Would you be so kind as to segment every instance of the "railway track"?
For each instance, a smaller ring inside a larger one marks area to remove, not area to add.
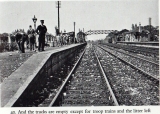
[[[122,60],[133,67],[141,72],[142,72],[148,76],[153,78],[159,81],[159,64],[149,60],[142,58],[138,56],[136,56],[126,52],[113,48],[102,46],[99,45],[99,47],[113,55]]]
[[[145,76],[147,75],[143,73],[133,67],[109,52],[108,52],[101,48],[95,46],[95,49],[97,53],[99,59],[105,72],[117,99],[119,103],[119,105],[135,106],[144,105],[159,105],[159,82],[158,80],[154,78],[149,78]]]
[[[94,106],[111,106],[115,105],[117,106],[119,105],[116,98],[108,81],[105,74],[100,62],[95,52],[94,51],[92,46],[87,46],[85,51],[83,57],[80,58],[75,65],[75,66],[70,73],[61,87],[60,91],[58,92],[56,96],[52,101],[49,106]]]
[[[153,59],[153,56],[155,60],[156,58],[158,62],[159,58],[159,49],[155,48],[143,47],[138,46],[128,45],[115,44],[111,44],[107,43],[108,44],[104,44],[102,45],[107,45],[107,46],[119,49],[122,49],[129,52],[134,53],[140,54],[144,55],[148,57],[152,57]]]
[[[109,49],[118,51],[119,52],[124,53],[130,56],[134,57],[139,58],[147,62],[154,63],[152,64],[160,65],[158,64],[159,62],[159,58],[157,58],[150,56],[146,56],[138,53],[137,55],[137,53],[133,53],[131,50],[130,52],[128,48],[128,50],[119,48],[116,48],[111,46],[103,45],[103,47],[109,48]]]

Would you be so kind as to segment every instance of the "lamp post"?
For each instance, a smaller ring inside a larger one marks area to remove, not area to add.
[[[34,23],[34,27],[36,31],[36,25],[37,17],[36,19],[35,14],[33,19],[32,17],[32,19]]]
[[[58,8],[58,27],[60,33],[60,21],[59,8],[61,7],[61,3],[62,2],[58,1],[57,0],[56,5],[57,3],[56,8]]]
[[[37,17],[36,19],[35,14],[33,19],[32,17],[32,19],[34,23],[34,27],[36,32],[36,25]],[[38,47],[38,39],[36,37],[36,33],[35,36],[35,49],[37,45]]]
[[[151,26],[151,17],[149,17],[149,28],[150,36],[149,41],[150,41],[154,40],[152,39]]]

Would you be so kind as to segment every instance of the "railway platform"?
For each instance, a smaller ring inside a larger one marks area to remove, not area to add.
[[[159,46],[159,42],[129,42],[123,41],[119,41],[115,43],[120,44],[132,45],[136,45],[145,46],[158,47]]]
[[[37,74],[44,65],[46,61],[50,58],[50,56],[54,54],[59,53],[62,55],[65,50],[69,50],[83,44],[71,44],[73,45],[68,45],[60,47],[48,48],[46,48],[44,52],[40,52],[36,53],[37,52],[32,52],[32,56],[31,56],[16,70],[9,76],[1,83],[1,105],[2,107],[6,106],[9,107],[13,105],[14,103],[19,97],[22,93],[36,76]],[[11,52],[6,54],[8,57],[11,53],[13,56],[19,53],[15,53]],[[2,53],[4,57],[6,56],[5,53]],[[30,52],[26,52],[25,54],[29,53]],[[37,83],[39,83],[38,81]]]
[[[137,45],[135,46],[143,47],[147,47],[155,49],[159,49],[159,46],[146,45]]]

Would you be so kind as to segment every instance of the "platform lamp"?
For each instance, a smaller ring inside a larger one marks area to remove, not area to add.
[[[35,14],[33,19],[32,17],[32,19],[34,23],[34,27],[36,31],[36,25],[37,17],[36,19]]]

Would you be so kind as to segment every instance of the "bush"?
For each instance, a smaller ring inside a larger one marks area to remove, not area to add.
[[[9,44],[10,43],[4,42],[2,44],[1,42],[0,48],[0,52],[4,52],[11,51],[18,50],[16,42],[13,42]]]

